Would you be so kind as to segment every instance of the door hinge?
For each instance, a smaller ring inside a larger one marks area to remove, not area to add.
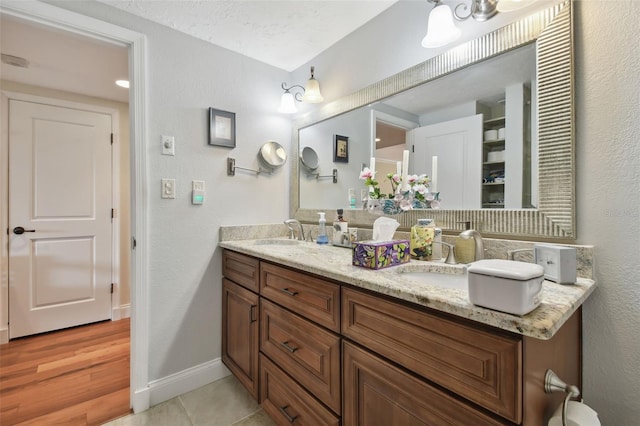
[[[131,244],[132,250],[135,250],[136,249],[137,243],[135,237],[132,237],[131,240]]]
[[[111,283],[111,287],[110,292],[112,295],[114,292],[114,283]]]
[[[111,220],[113,223],[113,220],[115,216],[115,209],[112,208],[111,211]]]
[[[415,153],[415,145],[412,145],[412,153]]]
[[[114,141],[114,135],[115,134],[111,133],[110,138],[110,144],[113,145]]]

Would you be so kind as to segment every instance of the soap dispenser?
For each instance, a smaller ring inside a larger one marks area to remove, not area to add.
[[[328,244],[328,238],[326,230],[326,225],[325,212],[320,212],[317,214],[321,217],[319,218],[318,231],[318,235],[316,241],[319,244]]]
[[[341,209],[337,209],[337,220],[333,224],[333,245],[345,247],[351,247],[349,237],[348,226],[348,222],[344,220],[343,214],[345,210]]]
[[[455,251],[457,262],[466,264],[474,262],[475,258],[475,243],[473,239],[464,239],[458,236],[455,241]],[[456,222],[464,224],[465,231],[471,229],[471,221],[464,221],[462,222]]]

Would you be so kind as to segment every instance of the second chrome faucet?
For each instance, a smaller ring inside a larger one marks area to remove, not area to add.
[[[294,219],[289,219],[284,221],[285,226],[286,225],[290,232],[289,239],[297,239],[301,241],[305,241],[304,229],[302,225],[298,220]]]

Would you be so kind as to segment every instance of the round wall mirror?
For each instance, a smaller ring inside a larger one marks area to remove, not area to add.
[[[300,159],[301,163],[307,170],[312,172],[316,170],[318,166],[318,156],[316,152],[313,148],[309,147],[304,147],[301,152]]]
[[[271,170],[276,169],[284,165],[286,161],[287,157],[285,149],[278,143],[274,141],[268,141],[260,148],[258,156],[263,165],[267,168]]]

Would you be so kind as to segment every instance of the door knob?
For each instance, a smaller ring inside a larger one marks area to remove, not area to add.
[[[31,230],[27,230],[20,226],[13,228],[13,233],[17,235],[20,235],[26,232],[36,232],[35,229]]]

